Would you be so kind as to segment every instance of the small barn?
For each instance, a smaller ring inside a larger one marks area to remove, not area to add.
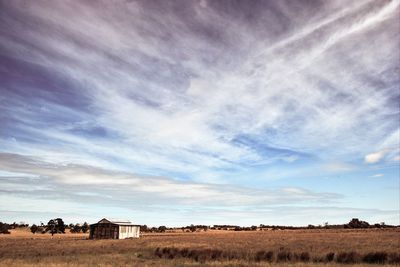
[[[140,225],[136,225],[126,220],[116,220],[104,218],[97,223],[90,225],[90,232],[89,239],[118,239],[135,238],[139,238],[140,230]]]

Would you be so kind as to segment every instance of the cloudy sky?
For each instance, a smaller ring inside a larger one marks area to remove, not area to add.
[[[274,224],[299,225],[347,222],[354,217],[376,223],[400,224],[399,206],[400,70],[400,46],[399,1],[334,0],[330,1],[284,0],[244,1],[225,0],[87,1],[14,1],[0,1],[0,221],[36,223],[60,216],[67,222],[96,221],[104,217],[126,218],[140,224],[177,226],[191,224]]]

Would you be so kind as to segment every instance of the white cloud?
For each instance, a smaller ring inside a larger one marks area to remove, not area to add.
[[[383,150],[368,154],[367,154],[364,159],[366,163],[367,163],[371,164],[380,162],[385,156],[388,152],[387,150]]]
[[[351,171],[355,169],[356,167],[353,165],[348,163],[340,162],[332,162],[322,166],[322,169],[329,172],[340,172]]]
[[[337,199],[340,195],[327,193],[318,193],[298,187],[266,189],[257,189],[243,186],[221,185],[180,181],[164,177],[144,176],[123,172],[112,171],[94,167],[79,165],[63,165],[51,164],[29,157],[13,154],[0,153],[0,168],[8,172],[19,171],[48,179],[41,181],[57,187],[61,186],[60,190],[67,190],[63,187],[71,188],[74,195],[77,194],[75,190],[84,186],[86,191],[85,195],[88,196],[89,189],[98,190],[105,187],[107,191],[107,199],[111,197],[117,199],[127,194],[129,201],[145,201],[149,206],[153,203],[163,204],[172,203],[184,205],[195,204],[199,205],[212,204],[222,206],[231,206],[277,204],[308,201],[327,201]],[[32,187],[28,183],[27,188]]]
[[[372,175],[371,177],[377,178],[382,177],[385,175],[380,173],[378,174]]]

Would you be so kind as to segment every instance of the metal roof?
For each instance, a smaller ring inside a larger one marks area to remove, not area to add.
[[[127,226],[141,226],[139,225],[133,224],[131,221],[122,219],[115,219],[107,218],[103,218],[97,223],[94,224],[103,223],[109,223],[118,225]]]

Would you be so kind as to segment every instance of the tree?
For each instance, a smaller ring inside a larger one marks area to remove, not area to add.
[[[81,224],[75,224],[70,230],[71,233],[77,233],[81,232],[81,228],[82,229],[80,225]]]
[[[369,227],[369,223],[364,221],[362,221],[356,218],[353,218],[348,224],[349,228],[367,228]]]
[[[148,230],[148,226],[146,225],[141,225],[140,227],[140,231],[145,232],[149,231]]]
[[[38,233],[39,227],[35,224],[33,224],[30,228],[31,231],[34,235],[37,231]]]
[[[189,228],[191,232],[195,232],[197,228],[197,227],[192,224],[189,226]]]
[[[87,233],[87,232],[89,229],[90,228],[87,222],[84,222],[84,223],[81,228],[81,229],[83,233]]]
[[[10,226],[6,223],[4,223],[0,222],[0,234],[10,234],[10,232],[8,231],[10,228]]]
[[[158,231],[161,232],[165,232],[167,228],[165,227],[167,226],[159,226]]]
[[[48,223],[46,228],[46,232],[50,232],[52,235],[52,236],[57,233],[65,233],[65,225],[62,219],[60,218],[56,218],[58,219],[51,219]]]

